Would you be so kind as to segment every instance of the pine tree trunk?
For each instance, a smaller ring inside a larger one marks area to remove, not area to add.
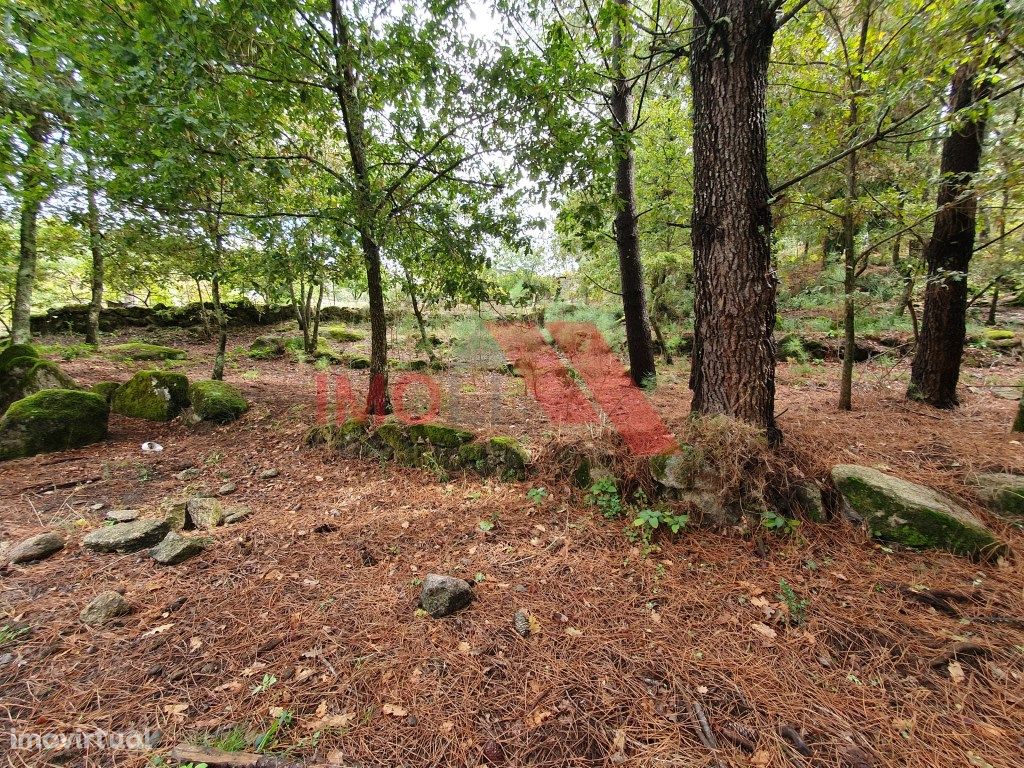
[[[92,262],[91,269],[91,296],[85,342],[95,347],[99,347],[99,324],[103,298],[104,284],[104,258],[98,206],[96,198],[96,185],[93,164],[91,158],[87,157],[86,162],[87,221]]]
[[[38,217],[46,195],[38,171],[34,166],[42,161],[41,156],[48,127],[44,117],[36,116],[30,122],[27,133],[28,144],[23,172],[19,235],[19,263],[17,271],[11,330],[12,343],[25,344],[31,342],[31,312],[38,257],[37,246]]]
[[[692,220],[694,263],[694,338],[690,386],[693,391],[693,414],[725,414],[765,428],[773,440],[780,436],[774,424],[775,347],[772,335],[775,326],[777,278],[772,265],[770,191],[766,168],[766,125],[765,102],[768,61],[774,30],[774,16],[767,0],[712,0],[703,4],[713,23],[710,29],[699,13],[692,41],[691,66],[694,108],[694,202]]]
[[[937,199],[938,214],[935,219],[933,233],[923,252],[928,274],[920,338],[912,363],[909,396],[939,408],[953,408],[959,403],[956,392],[966,333],[967,277],[975,240],[977,197],[972,186],[974,176],[979,169],[985,130],[986,110],[977,108],[978,102],[987,97],[990,86],[986,80],[978,81],[977,65],[962,64],[953,76],[950,109],[954,126],[943,142],[940,166],[941,178]],[[966,111],[968,116],[958,115]]]
[[[615,182],[614,186],[616,210],[614,227],[619,263],[625,327],[631,379],[638,386],[642,386],[654,378],[656,372],[647,305],[644,275],[640,252],[635,181],[635,157],[633,145],[633,99],[631,82],[625,75],[623,59],[625,55],[623,33],[624,24],[621,20],[617,23],[613,36],[613,65],[615,72],[610,102],[614,131],[613,143],[616,161]],[[615,0],[619,5],[626,6],[629,0]]]

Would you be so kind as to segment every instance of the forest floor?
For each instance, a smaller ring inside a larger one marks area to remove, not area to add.
[[[155,750],[79,748],[40,752],[0,740],[0,766],[159,766],[172,744],[191,742],[252,750],[253,738],[272,729],[265,751],[318,765],[375,766],[916,766],[1020,767],[1024,757],[1024,557],[982,565],[941,553],[910,553],[873,542],[848,522],[806,523],[789,536],[691,530],[647,552],[585,503],[583,492],[542,477],[516,484],[461,474],[441,481],[428,471],[336,457],[301,445],[315,414],[314,369],[287,359],[256,361],[234,352],[226,372],[253,404],[240,421],[224,427],[157,424],[112,416],[110,439],[92,447],[0,464],[0,543],[58,527],[70,536],[67,549],[42,563],[11,567],[0,576],[0,720],[16,734],[159,731]],[[1024,448],[1009,430],[1017,405],[998,388],[1020,386],[1024,371],[1020,356],[1005,355],[963,372],[963,407],[943,414],[904,400],[907,360],[858,364],[852,413],[837,412],[838,363],[779,365],[778,421],[805,475],[823,478],[836,463],[869,464],[951,494],[1023,553],[1024,534],[980,509],[963,482],[975,470],[1024,472]],[[144,553],[104,556],[79,547],[80,538],[117,507],[148,511],[200,484],[213,489],[227,480],[237,484],[231,499],[254,509],[248,520],[215,530],[215,546],[179,567],[159,567]],[[445,394],[445,419],[524,438],[532,450],[557,435],[519,379],[465,364],[436,374]],[[451,618],[435,620],[416,613],[419,578],[433,571],[475,580],[475,602]],[[689,408],[686,365],[662,368],[652,402],[670,428],[682,428]],[[122,590],[134,612],[97,630],[80,624],[78,613],[98,592]],[[86,355],[60,364],[82,385],[126,377],[137,366]],[[153,339],[187,348],[190,358],[175,368],[198,378],[210,371],[214,345],[183,333]],[[516,634],[511,618],[522,607],[538,622],[529,638]],[[346,371],[358,398],[366,387],[365,371]],[[174,475],[188,466],[201,470],[190,489]],[[244,331],[230,341],[242,352],[257,331]],[[143,441],[159,442],[162,453],[142,453]],[[543,484],[547,497],[527,493]]]

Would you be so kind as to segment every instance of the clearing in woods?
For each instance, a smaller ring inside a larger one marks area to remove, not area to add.
[[[691,529],[679,537],[655,536],[653,548],[624,534],[631,520],[606,520],[572,484],[542,475],[518,482],[400,467],[394,463],[344,458],[301,444],[315,417],[314,369],[285,358],[253,362],[243,354],[255,331],[234,338],[227,372],[252,405],[240,421],[221,427],[146,422],[112,415],[110,439],[91,447],[0,464],[0,531],[10,541],[52,527],[67,533],[68,547],[47,561],[4,571],[3,716],[18,735],[146,733],[153,749],[97,750],[80,741],[46,752],[0,746],[5,765],[156,765],[179,742],[255,752],[316,765],[820,765],[877,766],[1018,765],[1021,753],[1024,595],[1020,560],[982,564],[936,552],[916,553],[873,542],[849,522],[805,523],[789,535]],[[821,477],[836,463],[867,463],[952,494],[1020,552],[1024,536],[965,496],[962,477],[975,470],[1024,472],[1024,452],[1008,428],[1017,405],[984,386],[994,369],[1002,380],[1020,379],[1020,362],[1006,357],[997,368],[971,374],[963,408],[941,415],[906,401],[890,364],[867,362],[858,367],[857,411],[835,413],[838,363],[780,365],[779,422],[806,475]],[[227,483],[237,487],[225,500],[251,507],[250,517],[214,531],[214,546],[178,567],[159,567],[146,553],[107,555],[84,550],[79,541],[114,509],[156,510],[164,499]],[[487,370],[487,361],[468,359],[434,375],[445,393],[442,417],[482,431],[519,437],[534,455],[547,443],[593,427],[553,427],[520,378]],[[471,607],[438,621],[416,610],[421,579],[434,571],[474,581]],[[684,433],[689,406],[685,363],[663,368],[650,401],[672,431]],[[133,365],[90,354],[60,364],[83,385],[127,377]],[[78,613],[94,596],[110,588],[125,595],[132,612],[98,629],[81,624]],[[166,364],[197,379],[209,370],[216,346],[173,331],[159,341],[187,350],[188,360]],[[358,399],[366,389],[366,371],[347,371]],[[521,608],[530,618],[528,637],[518,634],[512,617]],[[142,453],[145,440],[162,444],[163,452]]]

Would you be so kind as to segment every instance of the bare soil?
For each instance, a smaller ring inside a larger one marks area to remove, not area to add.
[[[0,464],[0,543],[58,527],[70,537],[67,549],[46,561],[3,571],[0,625],[31,628],[0,653],[0,721],[17,734],[159,730],[157,750],[19,749],[0,738],[0,765],[146,766],[178,742],[211,740],[237,726],[256,737],[285,709],[293,720],[277,733],[270,751],[318,765],[383,766],[970,766],[1024,766],[1024,566],[1019,556],[991,564],[882,546],[843,520],[801,526],[793,536],[690,530],[647,553],[586,504],[581,492],[543,478],[512,484],[462,475],[440,480],[430,472],[337,457],[301,444],[316,415],[314,369],[289,359],[254,361],[235,353],[226,377],[241,387],[253,407],[239,422],[223,427],[156,424],[112,416],[110,440],[96,446]],[[1024,370],[1019,358],[1005,355],[964,373],[963,407],[944,414],[904,400],[906,365],[858,364],[854,412],[836,411],[838,366],[779,366],[778,419],[803,474],[822,479],[834,463],[866,463],[947,492],[985,520],[1020,553],[1024,534],[980,508],[963,481],[976,470],[1024,472],[1024,449],[1009,429],[1017,404],[993,394],[995,386],[1019,386]],[[85,551],[79,542],[113,507],[154,511],[163,500],[231,480],[238,486],[230,500],[254,508],[249,520],[217,530],[215,547],[183,565],[164,569],[145,554],[105,555]],[[470,361],[437,375],[445,396],[445,418],[488,432],[517,435],[535,451],[557,435],[519,379],[473,367]],[[431,571],[476,580],[474,604],[453,617],[436,621],[416,613],[419,579]],[[685,365],[663,370],[652,402],[671,428],[681,429],[690,407]],[[99,630],[81,625],[78,612],[97,592],[123,590],[134,612]],[[127,379],[135,366],[92,356],[60,363],[81,384]],[[190,359],[178,369],[196,378],[209,375],[214,345],[180,333],[159,339],[186,347]],[[511,620],[520,607],[533,616],[538,631],[523,639]],[[173,476],[188,465],[201,469],[201,478],[186,484]],[[364,372],[347,370],[358,398],[366,394]],[[542,484],[549,496],[537,503],[526,492]],[[230,342],[244,349],[255,332],[242,332]],[[162,453],[144,454],[143,441],[162,443]],[[783,599],[781,582],[792,588],[796,601]],[[258,478],[269,467],[281,471],[274,479]]]

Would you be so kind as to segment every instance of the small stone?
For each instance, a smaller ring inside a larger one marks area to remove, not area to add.
[[[129,604],[120,593],[110,590],[102,593],[97,596],[81,611],[80,616],[82,622],[91,626],[99,626],[115,618],[126,615],[131,611]]]
[[[131,522],[138,519],[140,515],[139,510],[126,509],[121,510],[109,510],[106,516],[106,519],[118,522]]]
[[[104,527],[90,533],[82,540],[85,547],[93,551],[102,552],[134,552],[154,545],[164,538],[169,529],[167,520],[140,519],[135,521]]]
[[[236,491],[236,486],[233,482],[228,482],[221,485],[218,489],[218,495],[228,495]]]
[[[241,505],[224,507],[224,515],[223,522],[226,524],[231,524],[239,522],[250,516],[252,512],[251,508]]]
[[[176,565],[199,554],[207,548],[211,542],[207,539],[185,537],[172,531],[155,547],[150,550],[150,554],[155,561],[162,565]]]
[[[15,545],[8,553],[7,557],[10,563],[27,563],[45,559],[63,549],[66,543],[63,537],[55,532],[45,532],[28,538]]]
[[[423,582],[419,603],[420,607],[434,618],[441,618],[452,614],[468,605],[473,599],[472,585],[465,580],[446,575],[428,574]]]
[[[279,474],[279,470],[275,468],[267,469],[260,473],[259,477],[262,479],[271,479],[276,478]]]
[[[189,467],[179,472],[175,475],[176,479],[185,482],[191,481],[199,478],[201,474],[201,470],[194,467]]]
[[[149,677],[157,677],[162,675],[164,671],[163,666],[159,664],[155,664],[148,669],[146,675]]]
[[[14,661],[15,657],[13,653],[6,653],[0,656],[0,666],[3,666],[9,664]]]

